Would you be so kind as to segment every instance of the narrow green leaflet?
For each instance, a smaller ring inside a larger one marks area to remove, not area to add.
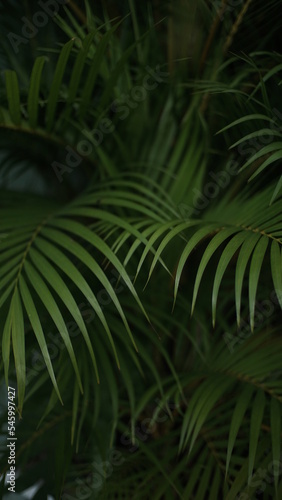
[[[58,273],[54,268],[47,260],[46,258],[34,249],[30,249],[30,257],[33,262],[37,268],[41,272],[43,276],[49,283],[59,295],[61,299],[64,303],[78,325],[87,345],[93,364],[96,375],[97,381],[99,381],[99,378],[96,360],[91,342],[87,331],[86,326],[78,306],[73,296],[64,282]]]
[[[163,180],[162,184],[165,189],[171,189],[172,185],[171,179],[175,174],[177,168],[183,156],[184,152],[187,147],[187,139],[194,131],[194,127],[192,128],[193,121],[188,119],[183,124],[177,141],[172,151],[166,171],[166,175]],[[197,119],[196,124],[199,123]]]
[[[81,392],[83,392],[80,375],[78,368],[76,359],[71,342],[68,330],[64,320],[57,304],[55,300],[47,286],[33,266],[28,262],[26,260],[24,267],[25,270],[30,282],[48,311],[65,343],[67,349],[76,374],[79,385]]]
[[[70,221],[66,219],[56,219],[51,222],[53,226],[58,227],[62,229],[70,232],[82,238],[87,241],[100,251],[113,265],[117,269],[139,306],[141,310],[149,322],[147,314],[128,275],[126,271],[119,260],[109,247],[101,238],[86,227],[81,224],[74,221]]]
[[[187,482],[185,486],[184,494],[183,495],[183,499],[187,499],[191,498],[192,495],[197,483],[199,482],[203,472],[203,467],[202,469],[201,463],[205,463],[205,462],[207,458],[207,452],[205,449],[204,451],[200,456],[199,462],[193,467],[193,474],[189,474],[187,478]]]
[[[252,180],[265,169],[265,168],[273,163],[282,159],[282,143],[280,143],[281,145],[281,149],[273,154],[263,162],[255,172],[256,173],[252,174],[250,178],[249,177],[249,182]]]
[[[178,496],[179,499],[184,500],[184,499],[174,482],[172,480],[170,476],[167,472],[162,466],[160,461],[157,458],[152,452],[149,447],[146,447],[141,441],[140,443],[140,447],[144,454],[149,458],[151,462],[153,462],[157,470],[158,471],[163,475],[165,480],[170,484],[173,489]]]
[[[223,395],[230,385],[230,380],[227,378],[225,379],[217,377],[217,384],[213,391],[210,388],[208,383],[206,389],[206,390],[202,399],[196,407],[195,412],[195,424],[191,438],[189,450],[190,453],[202,427],[208,416],[210,412],[216,403]],[[186,442],[188,441],[189,435],[191,433],[187,432]],[[192,434],[192,424],[190,427],[190,431]],[[194,414],[192,420],[194,420]]]
[[[281,403],[274,398],[271,398],[271,414],[270,419],[271,435],[272,447],[273,463],[280,464],[281,437],[281,428],[282,410]],[[278,474],[275,474],[275,487],[277,491],[278,481],[279,479]]]
[[[124,268],[128,264],[133,257],[135,253],[142,243],[141,239],[135,239],[128,250],[123,262]],[[147,242],[147,237],[154,233],[160,225],[160,223],[153,223],[148,226],[148,222],[144,223],[138,223],[138,228],[146,227],[145,228],[142,233],[142,240],[145,238]],[[129,240],[130,234],[125,230],[122,235],[119,236],[112,248],[117,255],[120,248]],[[135,274],[135,281],[138,274],[138,268]],[[152,247],[152,253],[154,253],[154,249]],[[166,268],[165,263],[164,266]]]
[[[12,120],[15,125],[20,125],[21,120],[20,97],[18,79],[16,72],[12,70],[6,70],[5,73],[6,90],[10,115]]]
[[[247,266],[251,255],[255,246],[260,238],[260,234],[249,234],[246,239],[241,248],[237,262],[236,268],[235,279],[235,298],[236,308],[237,324],[239,328],[240,326],[241,302],[243,282],[244,277]]]
[[[21,415],[24,399],[25,390],[26,370],[25,345],[25,339],[24,322],[22,306],[19,291],[16,287],[13,297],[12,302],[12,320],[11,324],[12,330],[12,343],[15,362],[16,373],[17,377],[18,396],[19,410]]]
[[[46,61],[46,56],[42,56],[37,58],[34,64],[32,71],[29,88],[27,110],[28,108],[29,122],[30,126],[34,129],[37,125],[37,121],[39,102],[39,93],[42,73],[44,65]]]
[[[244,231],[236,235],[232,239],[227,245],[222,254],[219,261],[214,280],[212,295],[212,306],[213,326],[215,326],[216,310],[217,301],[219,289],[224,273],[227,267],[235,253],[242,244],[246,239],[246,235]]]
[[[252,332],[254,329],[255,301],[258,283],[260,273],[264,258],[267,249],[268,243],[268,238],[263,236],[262,236],[255,248],[251,261],[249,276],[249,297],[250,319],[250,324]]]
[[[114,367],[112,365],[103,345],[98,337],[97,339],[97,345],[99,353],[99,358],[103,367],[103,371],[106,379],[107,379],[110,390],[110,396],[112,404],[112,412],[114,421],[113,426],[115,428],[117,422],[118,414],[118,390],[116,373],[114,371]],[[112,435],[112,440],[114,437]]]
[[[61,396],[58,388],[52,364],[48,350],[44,334],[42,328],[41,322],[36,309],[32,296],[22,275],[19,280],[19,285],[21,297],[28,316],[35,335],[37,339],[39,345],[46,364],[46,366],[53,384],[59,399],[62,402]]]
[[[175,302],[179,286],[181,275],[184,267],[189,256],[195,248],[198,243],[205,237],[218,227],[214,224],[200,228],[196,233],[195,232],[189,240],[182,252],[181,256],[178,263],[177,270],[175,278],[174,295],[174,304]],[[157,255],[160,253],[157,251]]]
[[[132,443],[135,444],[135,437],[136,439],[135,432],[135,394],[134,387],[130,373],[128,370],[128,366],[123,355],[120,351],[119,355],[121,362],[121,374],[122,374],[125,386],[127,392],[130,405],[131,413],[131,427]]]
[[[83,217],[86,217],[98,219],[112,223],[114,227],[117,226],[125,229],[128,233],[133,235],[138,243],[139,240],[145,244],[147,243],[147,240],[142,234],[136,227],[135,225],[131,224],[126,220],[111,213],[97,209],[85,207],[79,207],[73,206],[75,207],[68,207],[65,211],[67,215],[79,215]],[[62,211],[60,211],[60,214],[64,214],[64,211]]]
[[[189,402],[189,405],[183,419],[181,432],[179,444],[179,451],[183,451],[183,450],[186,445],[190,435],[197,420],[197,417],[195,413],[195,409],[198,403],[198,409],[201,409],[204,403],[201,405],[203,395],[206,391],[207,385],[209,386],[209,391],[214,391],[218,383],[218,377],[214,381],[211,377],[209,383],[205,380],[197,389],[192,395]]]
[[[51,259],[75,284],[78,287],[89,302],[98,316],[105,329],[114,353],[117,364],[119,367],[119,362],[114,342],[106,320],[101,308],[97,300],[88,284],[82,275],[68,257],[55,246],[51,244],[46,240],[41,241],[41,239],[37,238],[36,243],[37,247]],[[42,233],[47,237],[69,250],[73,242],[72,240],[58,231],[45,228]]]
[[[265,90],[266,92],[266,88],[265,83],[266,82],[274,75],[282,70],[282,64],[277,64],[279,65],[276,65],[268,71],[266,73],[263,77],[260,78],[260,82],[258,83],[256,87],[253,91],[251,95],[251,97],[260,89],[263,87]],[[270,106],[268,102],[268,106],[270,109]]]
[[[110,29],[107,33],[103,35],[97,47],[94,55],[92,59],[90,67],[81,96],[81,102],[83,103],[80,107],[79,113],[79,117],[83,118],[88,107],[92,92],[103,60],[105,51],[108,44],[114,32],[117,28],[120,23],[117,24],[117,25]]]
[[[83,41],[81,50],[78,53],[72,72],[69,86],[67,102],[66,114],[65,118],[67,118],[70,111],[70,106],[74,103],[79,86],[81,79],[82,72],[85,65],[86,59],[89,53],[89,50],[96,34],[95,30],[94,32],[88,34]]]
[[[206,495],[209,490],[209,486],[212,482],[213,476],[214,457],[210,456],[208,460],[206,460],[206,467],[201,477],[195,498],[198,500],[204,500],[206,499]]]
[[[89,410],[89,385],[88,380],[83,380],[84,393],[82,399],[82,403],[80,411],[79,420],[77,428],[76,449],[76,453],[78,453],[81,434],[82,429],[87,413],[88,408]],[[85,374],[85,367],[83,371]]]
[[[246,162],[242,166],[239,171],[240,172],[256,161],[258,159],[266,155],[282,149],[282,142],[275,142],[262,148],[256,153]]]
[[[254,389],[253,387],[247,384],[239,396],[236,406],[234,410],[230,427],[226,460],[226,477],[228,472],[231,457],[234,446],[238,432],[243,420],[245,414],[250,402]]]
[[[73,397],[72,416],[71,435],[71,443],[73,446],[75,431],[78,414],[79,406],[79,400],[80,396],[79,387],[78,383],[76,381],[74,388]]]
[[[46,123],[47,131],[50,132],[53,126],[55,118],[55,114],[58,102],[61,84],[63,79],[64,72],[74,43],[74,38],[65,44],[61,52],[58,60],[49,95],[46,113]]]
[[[10,351],[11,341],[12,313],[12,305],[11,303],[9,310],[6,320],[3,332],[2,341],[2,356],[4,367],[5,379],[7,387],[9,385],[8,381],[8,377],[10,360]]]
[[[104,287],[117,309],[122,319],[126,329],[133,344],[137,351],[137,347],[131,332],[126,318],[122,308],[115,292],[110,282],[107,278],[104,272],[99,265],[83,247],[74,241],[70,242],[70,243],[66,248],[70,251],[83,262],[84,262],[98,279]],[[66,237],[64,236],[60,240],[62,243]]]
[[[217,132],[217,134],[221,133],[236,125],[240,125],[245,122],[251,120],[260,120],[267,121],[271,123],[275,124],[275,120],[271,119],[269,116],[261,114],[250,114],[236,120],[231,123]]]
[[[236,142],[230,146],[230,149],[236,147],[242,143],[243,143],[252,139],[254,139],[261,136],[267,136],[267,135],[271,137],[275,136],[276,137],[280,137],[281,139],[281,133],[277,131],[268,128],[264,128],[251,133],[246,135]]]
[[[249,464],[248,477],[252,476],[254,467],[256,453],[260,434],[261,430],[261,426],[263,419],[265,407],[266,400],[264,392],[262,390],[258,390],[258,391],[252,406],[252,412],[250,426],[249,454]]]
[[[164,239],[162,243],[159,247],[156,255],[158,255],[157,259],[161,258],[160,257],[160,253],[171,240],[178,234],[192,225],[191,222],[186,222],[179,225],[179,220],[175,219],[163,224],[159,223],[158,224],[155,229],[147,244],[139,261],[138,266],[136,273],[137,277],[141,269],[143,263],[147,255],[152,249],[155,242],[159,239],[161,235],[170,229],[172,229],[166,239]],[[149,281],[154,268],[154,265],[152,263],[148,278]],[[177,228],[173,229],[176,224]]]
[[[207,247],[201,260],[197,273],[194,286],[193,295],[192,301],[191,314],[193,313],[198,292],[203,273],[209,261],[219,247],[224,241],[235,233],[238,233],[239,228],[225,228],[218,232],[210,242]]]
[[[270,205],[272,204],[280,191],[281,191],[282,187],[282,176],[280,176],[279,180],[273,193],[272,197],[270,201]]]
[[[0,299],[0,308],[5,303],[7,299],[11,294],[14,288],[14,283],[15,282],[11,283],[2,295]],[[13,271],[12,274],[10,275],[13,275]]]
[[[68,358],[63,360],[61,355],[59,362],[59,369],[57,377],[58,385],[62,393],[65,393],[70,383],[69,373],[67,369],[69,364]],[[38,429],[44,420],[52,411],[56,406],[58,402],[58,397],[55,388],[53,387],[52,391],[49,398],[48,403],[42,416],[37,426]],[[73,379],[71,379],[71,380],[73,384]]]
[[[5,251],[3,251],[0,255],[0,263],[1,263],[9,259],[10,260],[12,256],[16,255],[15,254],[22,256],[26,247],[27,242],[26,242],[23,244],[12,246]]]
[[[214,500],[215,498],[219,498],[219,491],[221,483],[222,478],[220,472],[219,468],[216,469],[216,470],[213,478],[211,488],[210,486],[209,496],[208,500]]]
[[[118,60],[116,65],[113,69],[111,73],[110,78],[107,80],[103,90],[99,104],[99,109],[103,110],[108,102],[109,99],[115,87],[119,77],[124,71],[125,64],[131,54],[135,48],[135,43],[123,52],[120,59]],[[106,37],[109,32],[105,35]]]
[[[282,259],[281,250],[279,246],[278,242],[274,241],[271,244],[271,272],[275,290],[281,309],[282,307]]]
[[[22,255],[17,255],[17,256],[7,261],[5,265],[3,265],[0,269],[0,275],[1,281],[5,275],[8,271],[13,271],[11,272],[15,273],[17,272],[17,268],[16,265],[19,264],[20,261],[22,257]]]

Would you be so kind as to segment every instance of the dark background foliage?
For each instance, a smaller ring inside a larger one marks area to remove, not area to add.
[[[11,44],[11,33],[22,38],[24,22],[33,23],[41,7],[36,1],[0,1],[0,241],[1,433],[0,454],[2,498],[22,498],[29,487],[31,498],[80,499],[217,499],[236,500],[282,498],[281,423],[282,386],[281,382],[282,230],[281,167],[282,135],[280,30],[282,0],[240,0],[116,1],[71,0],[31,36]],[[16,495],[9,490],[9,453],[7,449],[7,384],[16,388]]]

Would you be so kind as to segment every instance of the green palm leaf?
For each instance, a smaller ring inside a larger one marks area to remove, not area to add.
[[[40,87],[43,68],[46,61],[46,59],[43,55],[42,57],[37,58],[34,64],[32,71],[30,82],[28,98],[28,106],[27,106],[29,118],[29,123],[32,128],[34,128],[37,126],[38,110],[38,104]]]
[[[55,118],[55,114],[59,96],[60,89],[63,78],[64,73],[71,51],[73,46],[74,40],[71,40],[65,44],[59,57],[57,64],[55,73],[53,79],[52,85],[50,91],[47,107],[46,114],[46,126],[48,133],[52,129],[54,122]]]
[[[16,72],[11,70],[5,70],[5,77],[7,97],[10,115],[12,120],[15,125],[20,126],[21,120],[20,97],[18,79]]]

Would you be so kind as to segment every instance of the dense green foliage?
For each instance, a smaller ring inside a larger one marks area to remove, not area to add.
[[[57,13],[40,8],[48,2],[0,2],[2,40],[0,51],[0,227],[1,435],[1,491],[5,498],[4,476],[9,472],[7,444],[7,386],[17,387],[16,447],[17,494],[37,483],[36,500],[52,495],[56,499],[155,499],[236,500],[282,498],[281,412],[282,408],[281,327],[282,287],[282,130],[281,85],[282,55],[277,51],[282,8],[281,1],[205,1],[97,2],[83,1],[55,2]]]

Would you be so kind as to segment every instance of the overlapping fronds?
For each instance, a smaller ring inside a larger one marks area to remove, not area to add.
[[[7,385],[16,387],[17,483],[20,492],[38,482],[34,500],[52,495],[56,500],[75,498],[172,499],[195,500],[282,498],[281,457],[282,384],[281,379],[282,238],[281,159],[281,56],[277,51],[281,0],[250,2],[181,2],[181,9],[169,2],[147,4],[121,1],[94,3],[70,1],[48,17],[48,29],[26,39],[18,39],[22,59],[13,54],[7,36],[0,43],[0,62],[3,72],[0,87],[0,254],[1,406],[0,411],[1,443],[5,441],[7,414]],[[28,1],[14,7],[19,17],[6,23],[11,33],[23,33],[19,20],[30,24],[37,19]],[[9,469],[6,446],[1,444],[1,494],[6,492],[5,478]],[[0,2],[1,27],[11,7]],[[184,47],[183,40],[189,30],[191,36]],[[178,34],[176,19],[182,11]],[[193,27],[189,23],[193,6]]]

